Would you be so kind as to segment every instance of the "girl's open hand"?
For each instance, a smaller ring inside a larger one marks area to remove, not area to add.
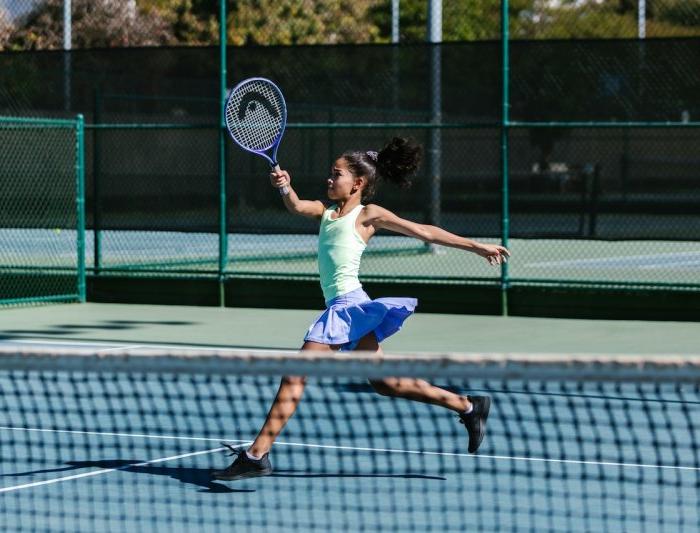
[[[288,172],[284,170],[275,171],[273,170],[270,174],[270,180],[273,187],[277,188],[281,188],[285,186],[290,186],[291,178]]]
[[[490,265],[496,266],[507,262],[510,252],[505,247],[498,245],[480,244],[480,247],[476,251],[477,254],[487,259]]]

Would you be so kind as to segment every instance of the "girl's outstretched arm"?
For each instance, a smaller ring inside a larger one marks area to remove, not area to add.
[[[289,193],[283,196],[283,201],[287,209],[292,213],[311,218],[318,219],[322,217],[325,207],[323,203],[318,201],[301,200],[291,186],[291,178],[288,172],[283,170],[271,172],[270,177],[271,183],[274,187],[279,188],[286,186],[288,187]]]
[[[366,205],[365,225],[371,225],[375,230],[385,229],[419,239],[425,242],[456,248],[472,252],[487,259],[490,264],[495,265],[506,262],[511,253],[504,246],[486,244],[461,237],[436,226],[420,224],[399,217],[391,211],[374,204]]]

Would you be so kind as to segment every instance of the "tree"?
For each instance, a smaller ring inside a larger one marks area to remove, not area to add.
[[[400,42],[424,42],[426,38],[427,10],[427,0],[400,0],[399,9],[399,20]],[[370,15],[380,30],[380,40],[386,42],[390,41],[391,33],[391,0],[387,0],[373,6],[370,11]]]
[[[443,0],[443,41],[495,40],[500,38],[500,0],[479,0],[459,1]],[[400,0],[400,26],[401,42],[426,42],[427,36],[428,0]],[[391,20],[390,0],[387,0],[374,6],[371,11],[371,15],[380,29],[383,42],[389,41]],[[526,11],[531,8],[532,0],[510,0],[509,8],[512,24]]]
[[[380,30],[368,15],[370,8],[382,0],[228,0],[228,42],[234,45],[257,44],[262,45],[325,44],[377,42]],[[144,0],[143,4],[152,8],[170,23],[176,40],[183,44],[212,44],[218,41],[218,1],[204,0]]]
[[[138,9],[131,11],[128,3],[120,0],[72,0],[72,26],[73,44],[74,48],[129,46],[142,46],[172,44],[174,40],[168,24],[159,14],[150,10]],[[63,45],[63,0],[46,0],[22,17],[9,40],[9,47],[16,49],[60,49]]]
[[[700,25],[700,0],[667,0],[657,7],[658,17],[662,21],[679,26],[688,27],[695,27],[696,31]]]
[[[3,51],[8,45],[11,36],[14,31],[14,26],[11,20],[9,12],[4,8],[0,7],[0,51]]]
[[[218,41],[219,28],[218,15],[218,1],[192,0],[143,0],[141,3],[146,10],[156,13],[169,23],[175,41],[180,44],[193,45],[211,45]]]
[[[228,0],[228,41],[234,45],[271,45],[364,43],[389,42],[391,32],[391,0]],[[169,44],[192,45],[212,45],[219,41],[219,0],[136,0],[136,13],[129,12],[128,6],[135,4],[124,0],[73,0],[73,31],[75,47],[138,46]],[[638,0],[509,0],[510,33],[513,39],[581,38],[636,38]],[[58,49],[62,47],[62,0],[41,0],[13,29],[11,23],[0,20],[0,47],[20,49]],[[443,41],[497,40],[500,36],[500,0],[443,0]],[[647,0],[647,35],[651,37],[693,35],[700,35],[700,0]],[[429,0],[400,0],[400,29],[402,42],[425,42]]]
[[[638,0],[535,0],[530,7],[525,7],[516,14],[511,5],[511,34],[516,38],[636,38],[638,34]],[[668,37],[700,34],[700,0],[647,0],[646,15],[646,32],[648,37]],[[522,0],[512,0],[512,4],[523,4]]]
[[[633,38],[637,36],[637,10],[638,0],[509,0],[510,34],[515,39],[574,38]],[[459,1],[443,0],[443,41],[488,40],[500,38],[500,0],[479,0]],[[700,35],[700,0],[647,0],[647,34],[651,36]],[[428,0],[400,0],[400,29],[402,42],[424,42],[426,38]],[[372,7],[371,16],[380,29],[380,41],[389,41],[391,21],[390,0],[386,0]]]
[[[361,43],[375,42],[381,32],[368,15],[377,0],[239,0],[233,2],[230,10],[228,32],[229,42],[236,45],[253,44],[266,44],[271,45]]]

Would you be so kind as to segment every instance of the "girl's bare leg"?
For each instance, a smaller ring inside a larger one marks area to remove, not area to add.
[[[281,382],[276,396],[270,408],[264,424],[248,451],[252,456],[261,457],[269,452],[274,442],[288,421],[294,413],[305,389],[306,378],[299,376],[285,376]],[[301,349],[303,351],[333,351],[330,345],[306,341]]]
[[[435,386],[423,380],[411,378],[389,377],[378,380],[370,380],[370,384],[380,394],[393,397],[398,397],[448,408],[459,414],[460,420],[464,425],[469,435],[468,449],[469,453],[476,453],[484,437],[486,421],[490,407],[490,398],[486,396],[478,396],[470,397],[462,396]],[[356,350],[369,351],[379,354],[382,352],[373,333],[363,338],[358,344]]]
[[[387,377],[379,380],[370,380],[370,384],[379,394],[392,397],[399,397],[430,404],[436,405],[450,409],[458,413],[463,413],[472,406],[468,398],[430,384],[426,381],[414,378]],[[355,350],[366,351],[382,354],[382,350],[377,341],[375,335],[371,333],[360,340]]]

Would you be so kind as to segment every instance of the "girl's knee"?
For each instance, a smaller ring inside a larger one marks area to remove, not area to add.
[[[357,344],[354,349],[356,351],[360,351],[373,352],[379,354],[383,353],[382,352],[381,348],[376,338],[376,335],[372,332],[371,332],[359,340]]]
[[[395,395],[396,391],[395,380],[387,378],[381,379],[373,379],[369,380],[370,384],[377,393],[384,396],[391,396]]]
[[[304,376],[286,376],[282,378],[282,380],[284,384],[295,385],[305,385],[307,380],[308,379]]]

